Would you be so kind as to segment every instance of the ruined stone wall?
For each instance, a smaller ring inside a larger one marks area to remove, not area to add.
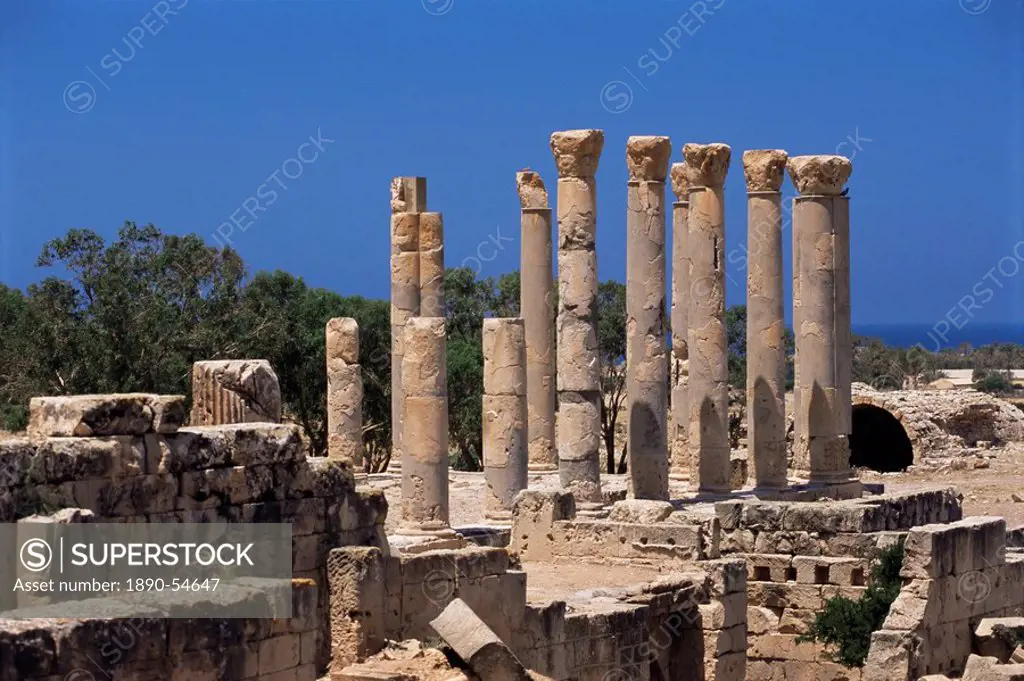
[[[1006,526],[1003,517],[971,517],[946,525],[929,525],[912,529],[907,537],[901,576],[906,580],[881,630],[873,633],[864,675],[865,681],[900,681],[936,673],[950,674],[962,671],[971,652],[974,629],[981,619],[987,617],[1010,617],[1024,615],[1024,556],[1006,552]]]
[[[869,405],[885,409],[901,422],[913,446],[915,463],[929,456],[949,456],[961,454],[965,446],[975,446],[978,441],[1001,442],[1024,440],[1024,413],[1008,402],[975,390],[937,391],[877,391],[864,384],[854,384],[853,389],[853,405]]]
[[[177,679],[231,681],[313,681],[318,677],[316,664],[317,620],[317,588],[310,580],[295,580],[293,584],[292,617],[287,619],[171,619],[140,617],[123,619],[59,619],[0,620],[0,681],[92,681],[96,679],[122,679],[126,680]]]
[[[431,551],[418,555],[385,556],[375,548],[348,547],[330,552],[328,585],[331,605],[332,669],[338,671],[383,649],[386,639],[437,639],[429,623],[455,598],[461,598],[527,667],[555,679],[591,681],[626,678],[636,681],[658,678],[680,681],[699,677],[695,670],[704,667],[706,680],[741,681],[745,675],[746,577],[743,561],[713,561],[652,583],[630,587],[610,587],[577,601],[554,600],[526,603],[526,575],[506,549],[489,548]]]
[[[36,514],[49,514],[64,508],[88,509],[101,522],[199,523],[210,522],[291,523],[293,538],[293,576],[325,583],[326,553],[335,547],[353,545],[388,546],[383,527],[388,507],[381,491],[356,487],[349,464],[306,458],[297,426],[290,424],[248,423],[178,429],[181,420],[175,417],[184,398],[135,394],[35,399],[32,403],[32,426],[27,437],[0,440],[0,522],[11,522]],[[319,621],[326,623],[327,603],[318,603]],[[320,663],[326,665],[326,647],[322,647]]]
[[[719,523],[709,507],[707,514],[677,513],[671,503],[649,500],[632,500],[615,502],[608,519],[592,520],[577,517],[573,497],[563,492],[526,490],[519,495],[513,513],[511,547],[526,561],[553,562],[563,561],[574,562],[584,559],[621,563],[644,563],[668,566],[681,566],[719,557]]]

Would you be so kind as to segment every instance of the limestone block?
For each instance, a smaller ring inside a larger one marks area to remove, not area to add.
[[[742,652],[733,652],[705,662],[705,681],[744,681],[746,674],[746,667],[747,655]]]
[[[823,606],[822,593],[821,587],[814,585],[797,584],[793,583],[751,582],[748,586],[747,594],[751,605],[756,605],[774,608],[790,608],[818,610]]]
[[[997,658],[1001,662],[1007,662],[1013,652],[1024,638],[1024,617],[1012,617],[1008,618],[985,618],[980,621],[974,631],[974,645],[980,655]]]
[[[558,172],[560,177],[590,177],[596,175],[600,156],[603,149],[604,133],[600,130],[570,130],[556,132],[551,135],[550,144]]]
[[[852,172],[852,165],[849,159],[842,156],[818,155],[820,156],[799,156],[790,158],[787,163],[787,169],[793,183],[801,194],[812,195],[828,195],[835,196],[840,195],[846,182]]]
[[[626,150],[626,157],[630,180],[665,182],[671,153],[671,143],[669,137],[659,136],[632,136],[627,139]]]
[[[746,593],[747,587],[747,563],[743,558],[732,557],[708,561],[701,564],[702,568],[707,571],[709,579],[709,594],[715,597],[736,593]]]
[[[427,202],[427,189],[425,177],[396,177],[391,180],[391,208],[393,213],[399,213],[403,212],[418,213],[426,210]]]
[[[353,318],[339,317],[330,319],[327,323],[325,331],[326,355],[328,360],[340,360],[347,364],[359,364],[359,329],[357,321]]]
[[[430,625],[470,667],[483,679],[498,681],[530,681],[530,678],[520,661],[486,624],[459,598],[452,600],[440,615],[431,621]]]
[[[563,393],[560,398],[557,426],[558,435],[557,440],[560,461],[575,461],[586,460],[599,450],[600,442],[600,429],[594,427],[600,424],[600,396],[596,393]]]
[[[729,146],[721,143],[703,144],[688,143],[682,148],[686,166],[689,168],[690,187],[723,187],[731,157],[731,150]]]
[[[813,642],[799,643],[797,634],[766,634],[749,638],[747,655],[753,658],[784,660],[793,660],[803,662],[816,662],[821,659],[824,651],[824,646]]]
[[[746,623],[747,595],[744,593],[732,593],[706,604],[698,606],[701,619],[701,628],[705,630],[714,629],[725,629]]]
[[[596,180],[592,177],[563,177],[558,180],[558,198],[557,209],[558,231],[558,250],[594,250],[596,241],[597,214],[596,199]]]
[[[483,388],[485,394],[490,395],[526,396],[525,339],[525,327],[521,318],[485,318],[483,322],[482,339],[482,353],[485,359],[484,365]]]
[[[281,393],[277,376],[267,360],[220,360],[196,362],[192,366],[192,386],[193,402],[189,424],[196,426],[260,422],[280,423],[281,417]]]
[[[517,191],[521,204],[521,208],[548,208],[548,195],[543,181],[539,173],[526,169],[516,172],[516,179]]]
[[[617,502],[613,505],[607,520],[614,522],[644,524],[650,524],[664,521],[676,510],[670,502],[653,500],[629,499]]]
[[[762,606],[749,605],[747,609],[747,630],[749,635],[758,635],[768,633],[774,633],[778,632],[780,617],[772,609]]]
[[[383,557],[379,549],[362,547],[348,547],[329,551],[327,558],[327,577],[332,663],[337,668],[362,660],[383,648],[386,633],[384,625],[385,591]]]
[[[409,320],[405,326],[402,380],[406,396],[437,396],[446,396],[445,318],[441,317],[414,317]],[[403,435],[407,444],[412,445],[416,443],[405,427]]]
[[[141,393],[125,393],[105,395],[84,395],[53,397],[35,397],[30,400],[30,411],[27,432],[32,437],[86,437],[120,435],[141,435],[154,432],[174,433],[184,421],[184,396],[165,396]]]
[[[419,249],[419,212],[399,212],[392,214],[390,222],[392,256],[401,253],[416,253]]]
[[[790,571],[792,568],[794,557],[786,554],[742,554],[747,563],[748,580],[753,581],[784,582],[791,581]]]
[[[541,560],[550,558],[552,550],[552,528],[555,522],[575,517],[575,500],[572,494],[562,491],[522,490],[513,502],[513,524],[509,547],[524,560]]]
[[[869,651],[864,670],[863,681],[892,681],[892,679],[910,679],[911,661],[911,650],[920,644],[920,639],[910,632],[883,630],[872,632]]]
[[[790,608],[784,610],[780,618],[778,629],[778,633],[783,634],[804,634],[808,632],[818,613],[818,611]]]
[[[788,156],[785,151],[777,149],[765,149],[763,150],[750,150],[744,151],[742,159],[748,192],[778,192],[784,179]]]

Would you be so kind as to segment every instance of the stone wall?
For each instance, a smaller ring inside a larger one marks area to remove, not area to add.
[[[122,679],[126,681],[147,681],[159,679],[202,681],[313,681],[317,678],[316,655],[317,629],[317,587],[309,580],[295,580],[293,584],[292,617],[287,619],[176,619],[148,618],[67,620],[61,619],[0,620],[0,681],[93,681],[99,679]]]
[[[346,665],[364,660],[384,647],[385,639],[437,639],[429,624],[454,598],[461,598],[505,642],[526,667],[555,679],[591,681],[626,678],[636,681],[657,678],[680,681],[700,676],[693,670],[703,668],[705,680],[738,681],[744,678],[746,655],[746,573],[742,561],[713,561],[652,583],[630,587],[610,587],[572,601],[558,600],[526,602],[526,575],[506,549],[489,548],[431,551],[416,555],[384,556],[378,549],[350,547],[331,551],[328,561],[332,643],[332,671],[337,676]]]
[[[1019,441],[1024,439],[1024,413],[1010,403],[987,394],[972,390],[938,391],[917,390],[907,391],[877,391],[864,384],[855,384],[853,390],[853,405],[865,404],[885,409],[901,422],[913,446],[915,463],[928,456],[952,456],[962,454],[965,447],[976,445],[979,441],[996,442]]]
[[[1024,556],[1006,552],[1006,527],[1004,518],[971,517],[946,525],[933,524],[913,529],[908,534],[901,574],[905,582],[881,630],[873,633],[864,676],[865,681],[903,681],[930,674],[954,674],[962,671],[972,650],[973,633],[980,620],[987,617],[1010,617],[1024,615]]]
[[[257,423],[178,428],[181,419],[163,418],[182,398],[136,394],[33,399],[33,423],[40,424],[25,438],[0,439],[0,522],[12,522],[36,514],[49,514],[66,507],[92,510],[95,522],[203,523],[208,522],[288,523],[292,524],[293,576],[325,584],[326,553],[335,547],[357,545],[388,547],[383,529],[388,505],[381,491],[355,486],[352,469],[347,463],[306,458],[297,425]],[[323,636],[319,663],[326,666],[327,636]],[[318,603],[319,621],[326,624],[327,603]],[[50,437],[47,432],[78,433],[82,436]],[[320,599],[326,599],[326,589],[320,589]]]

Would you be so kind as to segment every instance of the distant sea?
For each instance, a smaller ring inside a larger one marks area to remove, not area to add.
[[[857,335],[881,339],[886,345],[898,347],[910,347],[920,343],[927,350],[935,351],[945,348],[955,348],[964,343],[969,343],[974,347],[995,343],[1011,343],[1024,344],[1024,323],[985,324],[969,322],[959,329],[950,324],[947,330],[941,324],[937,330],[934,324],[876,324],[854,325],[853,332]]]

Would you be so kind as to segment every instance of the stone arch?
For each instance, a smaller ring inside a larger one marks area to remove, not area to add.
[[[914,446],[904,424],[888,410],[883,407],[867,403],[859,403],[852,406],[852,430],[850,438],[850,461],[853,466],[866,467],[879,472],[903,471],[914,462]]]

